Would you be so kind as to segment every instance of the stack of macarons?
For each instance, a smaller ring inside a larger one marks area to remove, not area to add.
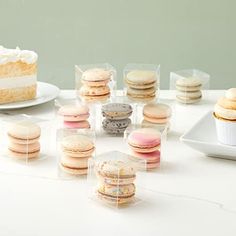
[[[201,86],[202,88],[202,81],[197,77],[183,77],[176,80],[176,98],[178,102],[186,104],[191,104],[196,103],[200,101],[202,97]]]
[[[80,96],[86,101],[90,102],[107,100],[110,96],[110,89],[108,85],[108,84],[112,79],[112,71],[101,68],[94,68],[85,71],[82,73],[81,80],[82,85],[79,91]]]
[[[95,147],[93,142],[91,138],[84,135],[75,134],[64,137],[61,142],[61,148],[62,154],[60,158],[60,166],[62,170],[66,173],[73,175],[83,175],[87,174],[88,166],[88,159],[92,157]]]
[[[217,134],[219,142],[220,142],[227,145],[232,145],[232,146],[236,145],[236,88],[232,88],[228,90],[227,90],[224,97],[221,97],[217,102],[214,109],[214,115],[216,123]]]
[[[16,123],[12,123],[9,128],[7,133],[9,142],[8,147],[9,155],[12,157],[20,159],[26,159],[26,160],[35,158],[39,157],[40,149],[40,143],[39,141],[41,133],[41,128],[36,124],[30,121],[21,121]]]
[[[131,122],[130,117],[132,113],[132,109],[131,105],[122,103],[108,103],[110,104],[103,105],[102,108],[102,114],[105,118],[102,122],[102,126],[104,130],[105,131],[110,134],[119,134],[124,133],[125,129],[128,127]]]
[[[59,115],[63,117],[63,124],[65,128],[75,128],[77,129],[90,128],[90,123],[89,125],[88,119],[90,115],[88,106],[84,105],[80,104],[82,105],[65,105],[61,107],[60,108],[58,112]]]
[[[138,70],[134,70],[129,72],[128,72],[125,77],[125,82],[127,86],[127,95],[131,100],[140,101],[148,101],[152,100],[156,97],[156,93],[158,84],[158,80],[157,75],[155,71]]]
[[[128,163],[121,160],[111,160],[107,161],[100,161],[96,163],[95,170],[97,178],[99,183],[97,189],[97,193],[99,198],[105,202],[111,204],[118,206],[130,203],[134,201],[135,193],[136,188],[134,183],[136,176],[136,171],[133,166]]]
[[[155,129],[149,128],[140,128],[131,132],[128,137],[128,143],[132,150],[134,156],[140,158],[141,158],[146,161],[146,166],[147,170],[153,169],[158,167],[160,163],[160,154],[161,140],[161,136],[159,132]]]
[[[172,111],[169,105],[162,103],[148,103],[150,104],[146,104],[143,108],[143,124],[156,124],[162,126],[169,127],[170,125],[170,119]]]

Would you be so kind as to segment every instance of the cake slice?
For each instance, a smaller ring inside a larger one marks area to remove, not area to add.
[[[37,60],[38,56],[35,52],[27,50],[21,50],[17,47],[16,49],[8,49],[0,46],[0,104],[4,104],[9,103],[30,100],[36,98],[37,86]]]

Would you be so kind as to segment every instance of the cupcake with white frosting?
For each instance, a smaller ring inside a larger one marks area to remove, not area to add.
[[[229,145],[236,146],[236,88],[232,88],[228,90],[227,89],[225,96],[220,98],[215,106],[214,111],[214,115],[216,123],[217,137],[218,135],[218,141],[223,144]]]

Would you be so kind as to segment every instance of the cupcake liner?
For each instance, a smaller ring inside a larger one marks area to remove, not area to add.
[[[218,141],[223,144],[232,146],[236,146],[236,123],[235,121],[231,121],[219,119],[218,118],[214,116],[215,120],[217,134],[218,138]]]

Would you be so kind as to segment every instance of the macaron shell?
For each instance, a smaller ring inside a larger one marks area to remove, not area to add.
[[[103,105],[102,108],[102,115],[107,118],[116,120],[128,118],[132,113],[132,109],[131,105],[122,103],[108,103],[110,104]]]
[[[40,137],[38,137],[34,139],[23,139],[14,137],[8,133],[8,138],[10,142],[18,144],[30,144],[34,143],[38,141]]]
[[[22,121],[10,125],[9,130],[8,128],[8,133],[11,137],[21,139],[35,139],[39,137],[41,132],[41,131],[40,127],[36,124],[29,121]]]
[[[126,78],[127,81],[134,84],[149,84],[155,82],[156,82],[157,78],[156,72],[154,71],[137,70],[134,70],[127,73]]]
[[[120,197],[121,198],[107,196],[101,193],[97,192],[98,194],[99,199],[100,199],[105,202],[109,204],[116,205],[123,205],[132,203],[134,200],[135,199],[134,196],[122,198]]]
[[[64,127],[67,128],[73,128],[82,129],[86,129],[90,128],[90,125],[88,121],[86,120],[83,121],[75,122],[64,121]]]
[[[103,129],[108,131],[110,130],[111,132],[114,131],[126,129],[131,123],[131,121],[128,117],[127,119],[117,120],[104,119],[102,123]]]
[[[160,145],[161,141],[161,137],[159,133],[155,129],[149,128],[142,128],[135,130],[132,132],[130,134],[128,138],[128,142],[133,144],[136,145],[144,147],[155,147]]]
[[[14,151],[8,149],[8,154],[11,158],[12,157],[20,159],[34,159],[39,157],[40,152],[38,151],[30,153],[22,153]]]
[[[110,94],[110,88],[108,86],[92,87],[87,86],[83,85],[80,89],[80,95],[83,96],[101,96]]]
[[[74,157],[63,155],[62,155],[60,160],[62,165],[65,167],[70,168],[74,168],[83,169],[88,167],[88,158],[89,158],[91,157],[80,158]]]
[[[23,154],[27,153],[31,153],[40,151],[40,144],[37,140],[37,142],[30,144],[20,144],[9,142],[8,147],[11,151],[16,152],[23,153]]]
[[[157,82],[153,82],[146,84],[147,83],[139,84],[133,83],[131,82],[126,79],[125,82],[128,86],[129,87],[135,89],[141,89],[156,88],[157,86]]]
[[[104,194],[111,197],[116,197],[120,198],[125,197],[130,197],[134,195],[135,193],[135,186],[134,184],[122,185],[111,185],[103,183],[100,183],[98,187],[98,192],[102,194]]]
[[[110,79],[106,79],[108,80],[98,81],[88,81],[82,80],[82,84],[83,84],[90,87],[102,87],[107,86],[107,85],[110,81]]]
[[[171,109],[167,104],[159,103],[149,103],[151,104],[146,104],[143,109],[143,112],[144,116],[156,119],[163,119],[167,118],[171,116]]]
[[[82,105],[65,105],[60,108],[58,112],[59,115],[66,116],[73,116],[86,115],[89,113],[89,109],[88,106],[84,105],[80,104]]]
[[[176,97],[177,101],[184,104],[192,104],[197,103],[201,101],[201,97],[199,98],[185,98],[177,96]]]
[[[83,169],[78,169],[74,168],[76,169],[71,168],[61,165],[60,164],[61,169],[66,173],[72,175],[86,175],[88,171],[88,170],[87,168]]]
[[[178,86],[185,87],[190,87],[188,88],[195,87],[203,85],[202,84],[201,80],[199,78],[195,77],[185,77],[181,78],[176,81],[176,85]]]
[[[112,73],[112,71],[104,69],[105,68],[91,68],[93,69],[89,69],[83,72],[82,77],[82,79],[83,81],[94,82],[106,81],[110,79],[111,79]]]
[[[164,124],[168,123],[169,119],[170,118],[159,118],[161,119],[156,118],[152,118],[144,115],[143,118],[147,121],[151,123],[160,124]]]

